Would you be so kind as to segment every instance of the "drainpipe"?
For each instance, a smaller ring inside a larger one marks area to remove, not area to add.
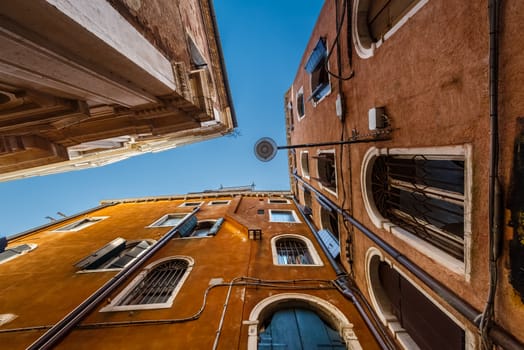
[[[340,214],[358,229],[367,237],[394,259],[407,270],[415,276],[438,295],[447,303],[467,319],[471,323],[477,327],[482,316],[481,313],[442,284],[436,280],[419,266],[415,264],[361,223],[354,218],[348,213],[340,208],[322,193],[306,182],[298,175],[294,174],[295,179],[319,197],[334,210]],[[504,347],[505,350],[520,350],[524,349],[524,344],[515,338],[503,328],[494,323],[489,330],[489,335],[492,341],[496,344]]]
[[[340,293],[347,299],[351,301],[355,306],[376,340],[378,342],[382,349],[390,350],[394,350],[397,348],[393,343],[389,337],[380,326],[375,317],[374,322],[369,316],[369,314],[375,315],[367,303],[366,304],[367,310],[362,306],[363,297],[362,300],[357,297],[350,286],[346,277],[347,273],[344,269],[332,256],[324,242],[320,238],[318,232],[302,209],[299,205],[295,197],[293,199],[295,204],[307,225],[314,235],[321,248],[335,272],[337,276],[335,283],[335,286]]]
[[[111,279],[107,282],[51,328],[26,349],[31,350],[43,350],[53,348],[64,337],[80,322],[114,291],[118,287],[127,280],[135,272],[142,267],[144,263],[170,241],[177,231],[179,227],[196,214],[199,209],[197,206],[191,214],[170,230],[154,244],[142,255],[129,265],[125,267]]]
[[[489,275],[490,279],[489,292],[485,307],[481,317],[480,328],[483,341],[483,345],[486,349],[491,347],[488,335],[494,315],[494,305],[498,280],[498,261],[501,254],[501,243],[502,235],[501,231],[502,197],[502,193],[498,175],[499,142],[498,127],[498,86],[499,64],[499,39],[498,35],[499,27],[499,14],[500,2],[497,0],[488,0],[489,32],[489,98],[490,120],[490,153],[489,176],[489,229],[488,233],[489,237]]]

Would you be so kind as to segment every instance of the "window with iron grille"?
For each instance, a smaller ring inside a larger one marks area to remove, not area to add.
[[[376,207],[382,216],[387,219],[458,259],[463,261],[464,255],[464,185],[465,163],[462,157],[440,157],[420,155],[381,155],[375,159],[371,176],[371,190]]]
[[[278,263],[284,265],[300,265],[304,264],[307,265],[312,264],[312,259],[305,243],[297,239],[281,239],[277,241],[276,246],[278,257]]]
[[[295,234],[284,234],[272,238],[271,242],[273,254],[273,261],[274,265],[323,265],[313,245],[309,239]]]
[[[167,308],[171,306],[175,297],[188,275],[192,265],[192,258],[169,258],[153,265],[147,267],[108,305],[100,310],[101,312],[112,311],[121,311],[141,309],[148,309]]]

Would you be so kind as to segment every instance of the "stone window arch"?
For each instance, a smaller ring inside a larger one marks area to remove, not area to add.
[[[400,271],[374,246],[367,250],[365,261],[365,272],[366,282],[372,305],[383,324],[393,335],[405,349],[430,349],[471,350],[476,348],[475,334],[466,329],[464,325],[448,312],[415,283]],[[431,318],[432,322],[425,322]]]
[[[110,304],[102,308],[100,312],[124,311],[150,309],[155,309],[170,308],[175,298],[188,276],[194,264],[194,260],[190,257],[184,256],[173,256],[156,261],[146,267],[112,300]]]
[[[352,16],[353,20],[352,25],[352,35],[357,54],[362,58],[368,58],[373,56],[376,49],[386,40],[390,37],[411,17],[430,0],[396,0],[386,1],[364,0],[357,0],[353,2]]]
[[[296,293],[283,293],[268,297],[257,304],[250,313],[249,320],[243,322],[248,325],[248,350],[254,350],[258,349],[259,335],[260,327],[277,311],[290,307],[298,307],[313,311],[327,324],[339,334],[348,349],[353,350],[362,350],[360,343],[353,329],[353,325],[339,309],[325,300],[318,297],[306,294]]]

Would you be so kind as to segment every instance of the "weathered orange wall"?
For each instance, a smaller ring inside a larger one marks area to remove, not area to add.
[[[285,208],[297,211],[293,204],[268,204],[268,196],[253,197],[234,197],[229,205],[208,206],[207,201],[226,198],[208,198],[197,214],[198,219],[227,218],[216,236],[201,238],[174,238],[143,266],[164,257],[179,255],[193,257],[195,264],[171,307],[166,309],[116,312],[93,312],[81,323],[85,326],[93,323],[103,322],[182,318],[194,315],[202,305],[204,293],[212,278],[221,278],[226,282],[243,275],[266,280],[316,279],[331,280],[337,278],[305,223],[294,224],[269,222],[269,209]],[[78,273],[73,264],[116,237],[128,239],[159,239],[169,228],[146,228],[165,213],[188,212],[192,208],[180,208],[181,200],[160,200],[133,203],[120,203],[94,212],[89,216],[110,216],[104,220],[77,232],[52,233],[50,228],[11,243],[29,242],[40,244],[36,250],[0,266],[0,305],[10,305],[2,311],[17,314],[18,318],[0,328],[5,329],[54,324],[116,273],[109,272]],[[210,291],[204,312],[198,320],[168,325],[131,326],[93,329],[76,329],[57,346],[61,349],[94,349],[99,348],[164,349],[211,348],[214,341],[228,287],[217,287]],[[285,292],[299,292],[318,296],[339,308],[354,325],[354,329],[364,349],[379,349],[353,305],[336,290],[281,290],[270,288],[235,286],[232,291],[219,344],[219,349],[245,348],[247,343],[247,326],[242,324],[256,304],[268,296]],[[284,233],[296,233],[310,238],[322,259],[324,266],[302,267],[273,266],[270,243],[271,237]],[[12,349],[24,349],[43,332],[22,332],[0,333],[0,343]],[[263,230],[262,241],[248,240],[245,227],[257,227]],[[257,209],[264,209],[264,215],[257,215]],[[242,223],[234,222],[235,217],[240,218]],[[122,285],[112,297],[126,286]]]

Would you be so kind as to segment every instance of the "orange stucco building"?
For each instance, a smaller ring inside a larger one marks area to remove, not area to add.
[[[284,310],[302,310],[326,328],[339,348],[364,349],[380,349],[379,344],[369,329],[370,321],[360,314],[367,307],[358,301],[333,257],[328,257],[315,237],[318,233],[295,204],[289,192],[259,192],[238,188],[187,195],[102,201],[101,206],[10,238],[0,265],[0,300],[1,310],[0,345],[10,349],[38,348],[83,349],[129,348],[134,349],[256,349],[260,339],[272,338],[268,332],[277,312]],[[273,340],[278,327],[273,325]],[[6,259],[5,252],[14,253]]]
[[[335,233],[341,248],[341,260],[398,347],[406,349],[475,349],[479,348],[520,349],[524,347],[524,294],[522,270],[524,266],[522,180],[522,136],[523,90],[519,73],[523,68],[523,42],[517,39],[524,12],[523,3],[491,1],[326,1],[300,63],[295,79],[285,97],[288,145],[305,145],[289,151],[291,188],[294,195],[311,213],[315,225]]]

